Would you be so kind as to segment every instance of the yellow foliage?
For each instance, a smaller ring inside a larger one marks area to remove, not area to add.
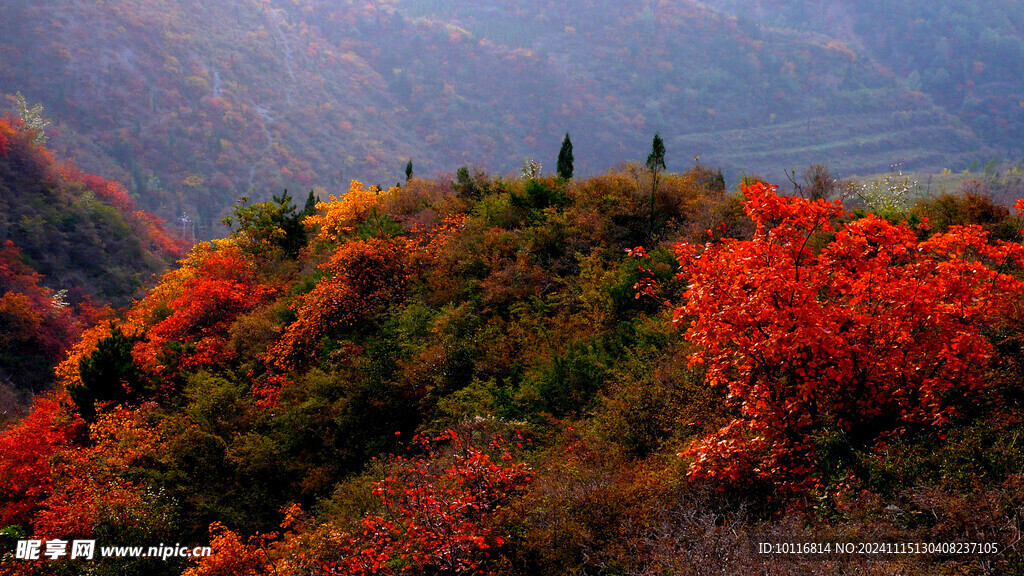
[[[307,226],[320,228],[316,240],[335,240],[342,236],[350,234],[355,231],[356,226],[363,222],[373,210],[380,209],[383,203],[398,193],[400,189],[396,187],[383,191],[372,188],[367,188],[360,182],[352,180],[349,192],[340,198],[331,194],[329,202],[322,202],[317,204],[318,214],[308,217],[305,222]]]
[[[115,466],[119,469],[128,466],[135,465],[147,458],[155,459],[161,454],[166,453],[166,445],[158,429],[148,425],[145,420],[144,409],[130,410],[119,406],[108,412],[102,413],[91,427],[91,431],[97,453],[102,454],[108,466]]]
[[[79,340],[72,348],[65,359],[56,366],[55,371],[58,384],[65,389],[81,385],[81,379],[79,373],[79,365],[82,358],[91,355],[96,348],[98,342],[110,336],[112,331],[110,322],[101,322],[95,326],[85,330]]]

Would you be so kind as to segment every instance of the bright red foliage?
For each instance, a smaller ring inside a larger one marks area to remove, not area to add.
[[[47,396],[39,396],[31,413],[18,424],[0,435],[0,521],[4,526],[18,524],[31,528],[29,533],[42,538],[65,538],[91,535],[98,524],[104,521],[115,522],[121,526],[158,523],[157,513],[146,499],[145,488],[122,477],[127,467],[151,467],[157,453],[163,448],[157,432],[144,424],[139,411],[117,410],[103,416],[91,427],[91,443],[85,443],[86,427],[82,420],[61,406],[70,402],[63,393]]]
[[[843,224],[840,219],[847,216],[838,204],[777,196],[772,188],[758,184],[744,188],[746,213],[758,227],[752,240],[727,240],[702,247],[682,243],[676,247],[682,278],[690,281],[685,304],[675,310],[675,322],[689,321],[686,337],[698,347],[690,362],[705,365],[707,382],[727,389],[729,398],[739,403],[742,417],[692,446],[687,453],[694,457],[690,475],[733,481],[750,477],[767,479],[786,489],[801,490],[813,484],[815,464],[814,434],[826,429],[839,430],[854,442],[865,446],[912,425],[942,425],[958,413],[958,405],[974,400],[985,385],[984,374],[994,350],[982,330],[1001,321],[1013,294],[1021,292],[1023,283],[1003,270],[1024,260],[1022,244],[991,243],[979,226],[956,227],[920,242],[913,229],[871,216]]]
[[[522,463],[511,464],[511,456],[504,450],[501,457],[504,463],[495,462],[481,450],[465,444],[454,432],[450,431],[434,440],[450,440],[456,452],[452,465],[442,469],[436,460],[421,458],[409,459],[398,456],[392,457],[393,471],[383,481],[374,483],[374,493],[381,498],[386,514],[365,517],[361,522],[363,531],[345,551],[346,560],[325,569],[326,574],[368,575],[373,574],[434,573],[455,574],[484,573],[481,568],[491,549],[502,545],[504,541],[489,524],[496,512],[531,479],[529,467]],[[418,441],[424,449],[430,449],[430,441],[420,437]],[[491,444],[501,450],[500,438]]]
[[[137,358],[141,359],[143,366],[157,372],[165,370],[160,357],[170,342],[187,343],[195,346],[179,359],[180,366],[192,368],[215,364],[231,356],[231,350],[225,338],[226,329],[236,317],[258,305],[274,290],[259,283],[252,264],[234,246],[207,252],[185,278],[174,296],[166,305],[171,312],[148,331],[147,340],[137,346]]]
[[[0,435],[0,525],[28,524],[53,489],[51,459],[56,452],[64,448],[84,432],[84,422],[61,409],[61,401],[67,401],[63,395],[37,396],[35,407],[26,418]]]

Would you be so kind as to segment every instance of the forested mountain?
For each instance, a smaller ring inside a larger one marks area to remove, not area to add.
[[[1024,25],[1024,11],[1019,3],[1000,0],[985,0],[967,3],[941,2],[926,5],[908,0],[886,0],[875,2],[859,2],[842,0],[820,1],[775,1],[737,2],[730,0],[709,0],[708,4],[739,16],[783,30],[817,32],[845,42],[862,57],[871,59],[911,90],[925,94],[941,107],[967,124],[975,134],[1004,154],[1017,158],[1022,156],[1021,142],[1024,137]]]
[[[88,170],[121,181],[140,202],[168,220],[187,213],[209,236],[238,193],[265,198],[284,189],[342,191],[351,177],[386,186],[399,180],[409,159],[420,176],[471,163],[496,173],[515,172],[527,156],[551,167],[562,134],[573,133],[579,174],[593,174],[642,153],[652,133],[661,131],[672,153],[669,169],[685,170],[696,155],[723,169],[730,180],[744,170],[781,177],[781,171],[825,161],[844,174],[878,172],[899,161],[911,168],[958,169],[996,156],[1020,156],[1020,74],[1015,72],[1021,34],[1010,2],[932,7],[918,19],[911,3],[761,3],[755,8],[683,0],[609,3],[578,0],[568,2],[379,0],[353,1],[210,0],[205,2],[9,0],[0,27],[0,92],[20,91],[43,105],[56,123],[52,145]]]

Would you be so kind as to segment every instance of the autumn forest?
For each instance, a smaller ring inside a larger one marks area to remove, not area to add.
[[[446,1],[188,3],[114,0],[98,3],[16,1],[0,22],[0,399],[0,575],[228,575],[1024,574],[1024,174],[1020,85],[1024,40],[1014,2],[979,2],[1004,18],[979,19],[975,9],[879,2],[896,28],[868,29],[880,9],[847,2],[644,2],[615,10],[580,1],[576,15],[552,4],[489,0],[470,10]],[[595,39],[608,40],[594,62],[580,56]],[[717,95],[745,75],[745,96]],[[928,24],[941,31],[931,43],[916,42]],[[431,58],[444,60],[448,76],[432,74]],[[87,21],[105,32],[89,43]]]

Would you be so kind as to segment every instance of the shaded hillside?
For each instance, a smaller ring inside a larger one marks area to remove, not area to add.
[[[21,121],[0,117],[0,344],[0,388],[39,391],[53,381],[53,367],[85,328],[104,314],[104,306],[126,306],[144,284],[184,252],[188,244],[168,234],[156,217],[137,208],[121,185],[83,172],[72,166],[56,163],[49,152],[37,143],[38,133],[26,128]],[[11,408],[10,399],[4,398],[4,410]]]
[[[472,161],[495,173],[515,173],[526,156],[551,166],[562,134],[572,132],[580,174],[592,174],[643,152],[652,134],[661,131],[674,154],[669,167],[682,170],[696,154],[723,168],[730,179],[744,169],[767,174],[824,161],[846,174],[879,172],[898,160],[913,168],[958,168],[994,155],[992,143],[937,103],[932,94],[913,90],[884,63],[820,31],[771,28],[686,0],[657,3],[525,2],[499,0],[471,3],[417,0],[350,2],[257,0],[166,3],[120,0],[100,4],[55,0],[12,0],[0,25],[0,89],[41,101],[58,124],[53,145],[87,169],[122,181],[136,198],[168,220],[187,213],[208,236],[238,194],[266,197],[283,189],[305,190],[318,185],[335,192],[352,177],[387,186],[402,179],[402,168],[412,158],[417,175],[433,174]]]
[[[138,208],[121,185],[86,173],[71,165],[57,163],[46,149],[34,143],[32,133],[21,129],[18,121],[0,120],[0,129],[7,137],[5,153],[0,156],[0,241],[12,241],[21,249],[26,263],[45,277],[43,283],[54,289],[68,289],[68,299],[74,302],[87,298],[117,306],[127,305],[140,286],[166,267],[169,259],[181,255],[187,244],[164,229],[163,222]]]

